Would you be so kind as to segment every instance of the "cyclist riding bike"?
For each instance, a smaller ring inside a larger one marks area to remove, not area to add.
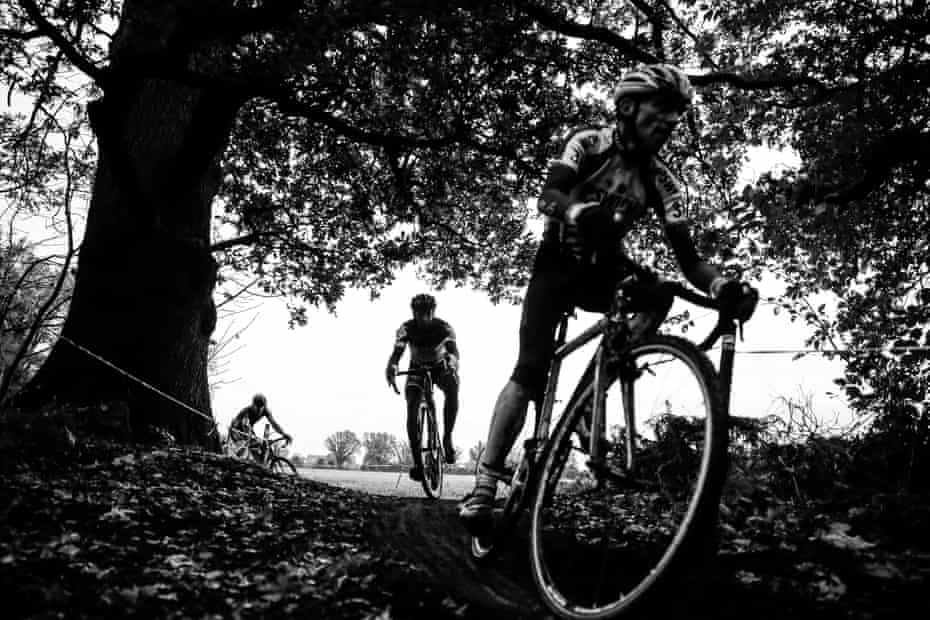
[[[237,447],[237,456],[244,456],[247,452],[260,461],[260,455],[257,451],[261,449],[262,443],[253,430],[254,424],[265,418],[280,435],[285,438],[286,445],[292,443],[292,437],[286,433],[274,418],[267,406],[267,400],[263,394],[258,393],[253,396],[251,404],[241,410],[230,423],[229,438]]]
[[[455,453],[452,436],[459,405],[458,399],[459,381],[458,373],[459,353],[453,328],[446,321],[434,316],[436,305],[435,299],[430,294],[419,294],[410,299],[413,318],[404,322],[397,331],[394,345],[385,370],[388,385],[397,390],[395,382],[399,361],[408,345],[410,349],[409,369],[429,368],[430,377],[443,393],[443,447],[446,463],[455,463]],[[407,406],[407,432],[413,460],[413,466],[408,474],[413,481],[423,481],[423,469],[422,456],[416,448],[419,444],[418,429],[418,407],[425,378],[410,373],[406,378],[405,395]]]
[[[657,156],[691,103],[694,91],[686,75],[671,65],[655,64],[625,74],[614,91],[615,125],[575,127],[565,137],[558,155],[551,163],[537,206],[547,220],[523,303],[517,362],[510,378],[497,399],[482,460],[478,468],[474,490],[461,505],[460,518],[471,533],[485,533],[493,522],[491,513],[499,479],[506,481],[503,463],[524,424],[530,400],[538,407],[546,384],[556,326],[562,316],[577,307],[590,312],[607,312],[619,286],[634,300],[637,313],[632,322],[634,338],[655,330],[670,310],[673,298],[660,278],[635,277],[623,258],[623,237],[652,210],[660,222],[682,272],[693,286],[750,315],[758,294],[749,285],[724,277],[719,270],[699,257],[691,237],[679,182]]]

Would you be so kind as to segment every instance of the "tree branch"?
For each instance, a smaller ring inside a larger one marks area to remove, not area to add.
[[[33,0],[21,0],[21,4],[28,15],[38,27],[41,32],[55,43],[72,64],[102,86],[106,81],[106,72],[80,53],[64,35],[42,15],[41,11]]]
[[[42,37],[45,36],[41,30],[22,31],[5,28],[0,28],[0,38],[4,38],[20,40],[24,41]]]
[[[565,35],[605,43],[627,56],[641,62],[651,63],[658,62],[658,57],[638,47],[630,40],[621,36],[607,28],[574,22],[544,7],[538,5],[528,0],[514,0],[513,5],[543,26]]]
[[[257,233],[248,233],[248,234],[238,237],[220,241],[211,245],[209,249],[212,252],[224,251],[237,246],[249,245],[264,235]]]
[[[832,90],[826,84],[814,78],[807,76],[777,76],[766,78],[751,78],[731,71],[715,71],[700,75],[689,76],[693,84],[697,86],[725,83],[746,90],[758,90],[789,89],[801,86],[812,87],[820,93]]]
[[[697,45],[699,43],[697,35],[693,33],[670,5],[667,0],[658,0],[658,3],[664,7],[680,30],[687,36]],[[701,55],[709,65],[716,70],[720,70],[718,64],[708,55],[702,52]]]

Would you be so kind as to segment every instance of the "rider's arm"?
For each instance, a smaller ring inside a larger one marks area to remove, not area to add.
[[[586,206],[572,199],[569,194],[579,181],[580,171],[587,163],[592,149],[596,150],[602,147],[603,134],[597,128],[584,127],[571,130],[564,139],[556,156],[550,163],[547,176],[537,203],[538,210],[542,213],[565,222],[573,223],[579,207]]]
[[[233,419],[230,423],[230,428],[237,428],[241,427],[248,426],[249,406],[240,410]]]
[[[684,275],[690,283],[700,290],[706,292],[717,293],[711,289],[719,286],[725,279],[717,268],[701,259],[698,254],[687,224],[682,221],[675,223],[666,223],[665,228],[665,233],[679,265]]]
[[[684,198],[677,180],[664,164],[657,164],[654,173],[655,189],[650,199],[663,222],[666,236],[682,272],[688,281],[699,290],[715,295],[716,290],[725,280],[717,268],[703,260],[698,254],[690,232],[689,223],[685,211]]]
[[[396,367],[405,349],[405,344],[395,344],[395,345],[389,357],[387,365],[389,367]]]
[[[577,174],[575,170],[560,162],[555,162],[550,166],[549,173],[537,202],[537,207],[540,212],[546,215],[552,216],[564,221],[567,213],[573,202],[569,197],[568,193],[575,182]]]
[[[446,357],[453,369],[457,369],[460,357],[460,354],[457,345],[455,333],[451,326],[448,327],[448,335],[443,344],[446,351]]]
[[[395,342],[387,364],[388,368],[395,367],[398,363],[406,348],[408,343],[407,323],[403,323],[397,330],[395,334]]]
[[[270,410],[266,408],[265,411],[265,415],[268,421],[276,432],[280,435],[286,437],[290,437],[290,435],[284,431],[275,419],[272,414]]]
[[[246,429],[249,427],[248,418],[249,408],[246,407],[236,414],[230,423],[229,428],[229,435],[232,440],[241,440],[248,437],[248,433]]]
[[[407,345],[407,340],[406,323],[400,326],[396,333],[394,346],[388,360],[385,372],[386,382],[396,390],[395,379],[398,368],[397,368],[399,361],[405,350]]]

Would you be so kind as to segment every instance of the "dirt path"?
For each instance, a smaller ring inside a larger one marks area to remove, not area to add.
[[[546,618],[546,613],[533,589],[532,578],[529,572],[524,544],[517,540],[512,549],[505,550],[496,557],[479,564],[468,551],[469,539],[457,519],[457,502],[450,500],[405,499],[397,501],[397,509],[374,526],[374,535],[384,541],[386,545],[423,568],[432,582],[441,585],[456,596],[488,612],[481,617],[520,618]]]
[[[643,619],[656,620],[672,617],[694,620],[779,620],[783,618],[829,620],[897,620],[904,609],[924,610],[914,617],[923,617],[929,609],[915,574],[927,574],[928,566],[916,560],[927,556],[872,554],[867,562],[850,551],[810,541],[806,545],[751,552],[721,552],[712,564],[704,566],[691,585],[679,584],[671,599],[663,597],[662,609],[641,610]],[[491,559],[480,563],[473,559],[468,548],[469,541],[457,518],[457,503],[451,500],[437,501],[413,498],[397,498],[392,510],[385,510],[372,528],[372,539],[421,568],[430,584],[443,589],[458,600],[468,603],[467,618],[550,618],[537,595],[529,571],[524,527],[523,538]],[[902,566],[902,574],[895,578],[874,570],[877,565]]]

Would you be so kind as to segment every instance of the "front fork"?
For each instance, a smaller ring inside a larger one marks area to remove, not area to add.
[[[622,349],[629,341],[630,333],[626,322],[619,322],[611,327],[611,331],[602,341],[595,355],[591,423],[589,442],[590,464],[595,471],[618,473],[606,461],[606,452],[608,445],[603,439],[606,435],[605,421],[606,417],[606,390],[612,374],[618,379],[626,429],[624,440],[625,454],[625,477],[633,473],[635,464],[636,423],[633,384],[639,371],[631,365],[632,361],[618,356],[617,350]]]

